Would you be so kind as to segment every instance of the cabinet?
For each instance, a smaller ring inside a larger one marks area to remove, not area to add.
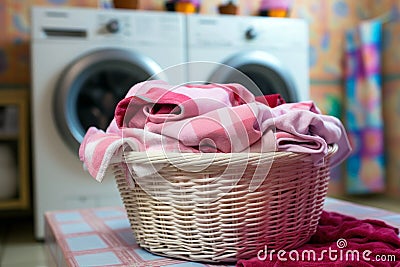
[[[30,209],[30,167],[29,160],[30,156],[29,145],[29,122],[28,118],[29,104],[29,97],[28,90],[22,89],[0,89],[0,210],[26,210]]]

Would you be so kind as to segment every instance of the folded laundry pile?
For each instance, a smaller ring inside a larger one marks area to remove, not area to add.
[[[333,267],[362,266],[368,267],[389,266],[400,266],[400,243],[399,230],[381,221],[369,219],[365,220],[361,220],[345,215],[339,213],[323,211],[315,234],[311,237],[310,241],[295,250],[282,252],[264,250],[255,258],[247,260],[240,260],[237,264],[238,267],[264,267],[305,266],[314,267],[321,266]]]
[[[124,151],[202,152],[215,153],[291,151],[311,154],[314,163],[319,165],[328,151],[328,145],[338,144],[338,152],[331,158],[331,165],[335,166],[345,159],[351,151],[345,130],[340,120],[334,117],[322,114],[312,101],[293,103],[287,103],[278,95],[256,97],[240,84],[220,84],[173,86],[161,81],[146,81],[133,86],[124,99],[119,102],[116,108],[114,119],[105,132],[94,127],[89,128],[80,147],[79,154],[90,174],[98,181],[102,180],[110,164],[122,161]],[[145,173],[135,173],[141,177]]]

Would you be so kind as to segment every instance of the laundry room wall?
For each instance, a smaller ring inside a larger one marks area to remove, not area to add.
[[[63,6],[98,7],[98,0],[17,0],[1,0],[0,5],[0,87],[29,87],[30,81],[30,68],[29,64],[30,60],[29,46],[30,36],[30,7],[34,5]]]
[[[368,0],[364,1],[336,0],[321,1],[317,0],[293,0],[290,16],[307,20],[310,26],[310,63],[311,95],[317,101],[324,112],[334,115],[340,116],[343,90],[343,61],[344,33],[346,29],[353,27],[362,20],[376,16],[390,9],[395,0]],[[108,0],[30,0],[24,1],[2,0],[0,4],[0,19],[2,27],[0,27],[0,85],[17,85],[28,86],[30,81],[29,66],[29,12],[31,5],[65,6],[96,7]],[[253,15],[257,13],[261,0],[237,0],[236,2],[239,7],[239,15]],[[206,14],[216,14],[218,5],[229,1],[223,0],[202,0],[200,12]],[[393,38],[388,45],[385,59],[390,59],[389,68],[391,72],[399,73],[395,66],[398,65],[391,56],[398,49],[397,39]],[[163,10],[165,0],[139,0],[139,9],[156,10]],[[389,33],[398,31],[398,26],[386,27]]]
[[[400,2],[395,0],[370,0],[362,1],[340,0],[317,1],[311,0],[294,0],[291,16],[306,19],[310,24],[310,62],[311,96],[317,103],[324,113],[331,114],[343,119],[347,124],[345,116],[346,109],[343,105],[347,97],[345,87],[345,67],[344,69],[346,32],[360,26],[360,23],[369,19],[381,17],[393,8],[399,14]],[[399,108],[400,104],[400,37],[400,17],[383,22],[382,26],[381,61],[382,70],[380,74],[382,82],[380,105],[383,113],[384,148],[385,168],[382,175],[371,175],[359,173],[359,179],[366,183],[372,184],[379,179],[386,183],[383,190],[365,189],[364,193],[384,193],[396,198],[400,198],[400,146],[396,140],[400,140],[400,112]],[[330,183],[330,194],[337,195],[342,195],[352,191],[348,171],[344,168],[335,170]],[[364,169],[373,172],[380,168],[374,168],[375,162],[362,162],[371,165]],[[375,96],[366,96],[373,100]]]
[[[381,53],[381,71],[380,75],[382,83],[380,91],[380,103],[383,116],[384,148],[385,168],[382,173],[381,177],[359,172],[359,180],[371,185],[379,179],[386,183],[383,190],[366,189],[363,193],[384,193],[396,198],[400,198],[400,147],[398,141],[400,137],[400,83],[400,23],[399,13],[400,7],[400,1],[389,0],[350,1],[340,0],[321,1],[301,0],[295,0],[291,16],[303,18],[309,22],[310,28],[310,62],[311,96],[324,112],[341,118],[347,123],[344,114],[347,108],[342,105],[347,97],[344,84],[345,68],[344,70],[346,32],[359,26],[362,22],[372,18],[381,18],[393,8],[398,15],[388,21],[383,20],[382,28]],[[330,194],[341,195],[352,191],[348,170],[338,169],[334,174],[330,183]],[[364,169],[373,172],[380,168],[375,168],[376,162],[362,162],[371,166]],[[371,99],[378,99],[373,96],[366,96]]]
[[[290,17],[302,18],[309,22],[310,36],[310,62],[311,96],[324,113],[343,118],[344,82],[344,38],[346,30],[353,28],[363,20],[376,17],[388,11],[391,7],[396,6],[400,10],[400,2],[395,0],[367,0],[363,1],[343,0],[293,0]],[[24,1],[2,0],[0,4],[0,19],[1,23],[0,32],[0,87],[29,87],[30,82],[29,25],[29,10],[32,5],[65,6],[96,7],[109,0],[28,0]],[[394,195],[400,195],[400,143],[395,141],[400,139],[400,109],[400,46],[400,22],[384,24],[384,34],[385,44],[383,48],[383,78],[384,82],[383,95],[384,110],[387,163],[387,175],[389,183],[389,191]],[[259,7],[261,0],[238,0],[234,2],[239,6],[239,15],[256,15]],[[229,2],[226,0],[202,0],[200,12],[204,14],[217,14],[217,8],[219,4]],[[330,191],[334,194],[340,194],[344,192],[344,180],[341,173],[338,169],[331,183]],[[149,10],[164,10],[164,0],[139,0],[139,8]]]

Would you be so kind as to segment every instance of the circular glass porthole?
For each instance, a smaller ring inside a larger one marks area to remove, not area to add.
[[[257,96],[260,95],[274,94],[278,93],[288,102],[294,102],[298,101],[298,97],[294,82],[291,76],[284,68],[278,59],[268,53],[260,51],[244,51],[233,56],[224,62],[222,66],[216,69],[209,79],[209,82],[218,83],[240,83]],[[224,67],[225,65],[231,67],[231,68]]]
[[[161,72],[161,67],[151,59],[145,56],[129,51],[113,49],[95,51],[81,57],[66,68],[59,80],[55,91],[54,100],[54,110],[55,120],[59,131],[64,140],[71,149],[76,153],[87,129],[92,126],[105,130],[113,118],[116,105],[126,94],[133,85],[151,78],[157,78],[156,74]]]

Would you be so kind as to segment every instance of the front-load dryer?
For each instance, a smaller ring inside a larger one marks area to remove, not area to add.
[[[195,14],[187,16],[188,52],[188,80],[194,82],[204,82],[225,83],[234,82],[241,83],[256,95],[280,93],[287,102],[295,102],[309,99],[309,48],[308,27],[304,21],[299,19],[260,17],[232,16],[228,15],[208,16]]]
[[[33,164],[35,231],[37,238],[42,238],[44,234],[44,213],[49,210],[83,208],[114,205],[122,205],[113,177],[106,177],[102,183],[98,183],[85,172],[78,156],[78,148],[88,127],[93,126],[104,129],[112,119],[115,106],[133,84],[150,78],[166,80],[172,84],[178,84],[186,80],[185,71],[180,68],[172,72],[160,73],[163,69],[185,62],[185,43],[184,16],[177,13],[170,13],[143,11],[106,10],[79,8],[64,8],[32,7],[32,92]]]

